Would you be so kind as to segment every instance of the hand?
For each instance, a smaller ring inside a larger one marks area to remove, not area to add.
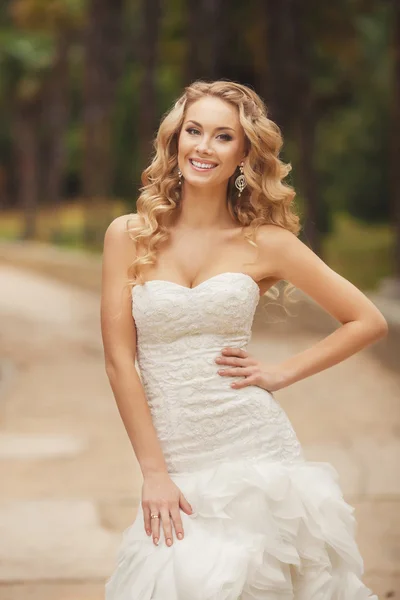
[[[215,360],[216,363],[223,366],[218,372],[222,376],[239,376],[245,378],[241,380],[232,382],[231,387],[237,389],[252,385],[258,386],[270,392],[277,391],[285,386],[285,377],[283,373],[279,372],[278,368],[273,366],[269,367],[263,365],[246,351],[239,348],[223,348],[220,355]]]
[[[160,534],[160,520],[162,524],[166,542],[169,547],[173,542],[171,520],[173,523],[178,539],[183,539],[184,533],[180,513],[180,508],[187,514],[192,514],[193,511],[191,506],[177,486],[166,472],[161,472],[148,475],[144,478],[142,490],[142,503],[145,529],[148,536],[153,535],[153,541],[155,545],[158,545]],[[160,518],[151,518],[151,514],[159,515]]]

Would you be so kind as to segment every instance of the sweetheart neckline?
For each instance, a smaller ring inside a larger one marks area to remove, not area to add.
[[[239,275],[244,277],[251,281],[256,287],[258,291],[259,296],[261,296],[261,292],[258,284],[251,276],[246,273],[242,272],[222,272],[212,276],[193,287],[189,287],[169,280],[159,279],[154,279],[146,281],[142,284],[136,284],[132,286],[132,290],[136,287],[143,287],[146,285],[153,283],[164,283],[178,287],[189,291],[193,291],[199,288],[205,284],[219,277],[227,275]]]

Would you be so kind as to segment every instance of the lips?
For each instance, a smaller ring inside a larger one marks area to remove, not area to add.
[[[218,165],[215,163],[210,161],[197,159],[189,158],[189,161],[194,169],[200,171],[209,171],[216,167]],[[203,165],[207,165],[208,166],[203,166]]]

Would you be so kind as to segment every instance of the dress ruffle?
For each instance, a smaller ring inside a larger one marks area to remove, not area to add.
[[[175,538],[171,548],[166,545],[161,525],[159,546],[145,533],[141,505],[134,523],[124,533],[116,568],[106,585],[106,600],[378,600],[362,582],[363,561],[355,540],[354,508],[344,500],[335,468],[329,463],[300,460],[288,463],[259,459],[227,462],[193,473],[171,474],[172,478],[196,511],[191,515],[181,512],[185,536],[181,541]]]

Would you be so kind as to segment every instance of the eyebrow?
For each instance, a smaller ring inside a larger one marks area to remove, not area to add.
[[[227,126],[222,126],[224,127],[219,127],[215,128],[216,131],[220,130],[224,130],[228,129],[234,131],[236,131],[232,128]],[[196,121],[192,120],[189,120],[185,123],[192,123],[199,127],[202,127],[201,124]]]

